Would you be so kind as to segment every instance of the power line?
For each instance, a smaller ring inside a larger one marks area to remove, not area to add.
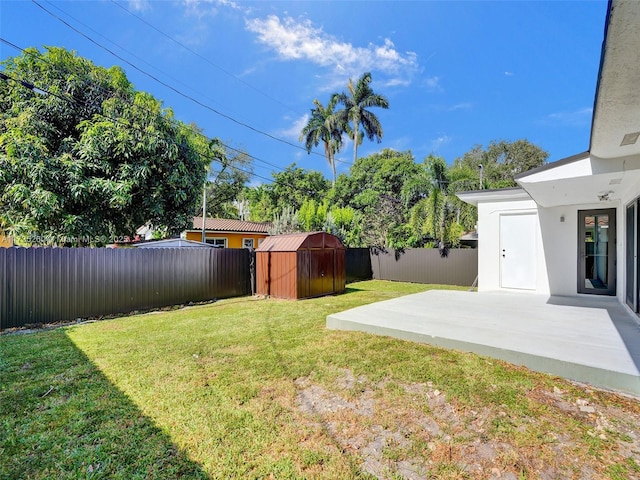
[[[151,28],[163,36],[199,58],[208,64],[251,89],[259,93],[265,97],[282,106],[288,110],[292,111],[291,107],[285,104],[237,76],[218,65],[174,38],[146,20],[132,12],[114,0],[111,0],[112,3]]]
[[[25,55],[29,55],[37,60],[47,63],[58,70],[62,74],[69,73],[66,71],[62,71],[59,66],[51,62],[46,58],[41,56],[37,56],[30,51],[22,48],[5,39],[0,37],[0,42],[5,44],[20,51]],[[227,149],[243,154],[258,162],[262,163],[280,171],[285,171],[285,169],[280,166],[250,154],[244,151],[229,145],[220,140],[219,143]],[[118,97],[133,108],[137,108],[150,114],[155,115],[157,113],[141,105],[138,105],[121,97]],[[85,86],[90,84],[101,90],[103,93],[110,94],[115,93],[110,91],[109,91],[101,85],[96,83],[85,82]],[[193,132],[202,135],[205,140],[210,141],[210,139],[205,135],[199,132]],[[158,116],[161,120],[166,121],[164,117]],[[55,94],[51,93],[51,95],[58,96]],[[65,98],[59,97],[65,100]],[[77,102],[74,98],[73,100]]]
[[[128,54],[139,61],[159,72],[180,85],[189,89],[215,103],[221,106],[223,105],[209,97],[207,97],[202,92],[198,92],[188,85],[173,77],[166,72],[156,67],[134,53],[122,46],[114,42],[97,31],[88,25],[61,8],[53,4],[47,0],[44,1],[67,16],[105,40]]]
[[[258,129],[248,124],[241,122],[230,116],[221,112],[193,97],[182,92],[171,85],[161,80],[120,56],[108,48],[104,46],[67,22],[54,13],[44,7],[36,0],[31,1],[48,14],[62,23],[75,32],[82,36],[95,45],[104,50],[133,68],[137,71],[169,89],[180,96],[224,118],[250,130],[279,142],[300,150],[307,152],[306,148],[300,146]],[[324,157],[324,156],[316,152],[311,152],[312,154]]]
[[[74,98],[52,92],[46,88],[38,86],[25,80],[8,75],[4,72],[0,72],[0,79],[7,81],[11,80],[17,83],[23,87],[30,90],[35,93],[46,95],[50,95],[74,105],[82,107],[81,102]],[[248,170],[241,168],[234,164],[232,168],[251,176],[260,178],[270,183],[275,183],[274,179],[265,177]],[[137,128],[128,123],[116,118],[101,113],[97,113],[102,117],[130,128],[136,129],[140,132],[145,133],[141,128]],[[216,157],[210,158],[194,149],[193,152],[204,160],[213,161],[217,161],[224,166],[222,160]],[[171,138],[167,140],[184,151],[187,147],[177,142]],[[198,132],[193,132],[199,134],[209,141],[213,140]],[[298,187],[288,183],[284,184],[294,189]],[[231,147],[231,149],[246,154],[246,153]],[[317,192],[307,191],[306,193],[312,194]],[[227,146],[218,140],[219,143],[227,148]],[[247,154],[250,158],[256,158],[252,156]],[[87,106],[86,101],[83,106]]]

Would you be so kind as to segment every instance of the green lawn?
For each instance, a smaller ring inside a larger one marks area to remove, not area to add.
[[[303,301],[241,298],[178,310],[158,312],[35,333],[0,336],[0,479],[97,478],[491,478],[511,472],[517,478],[637,478],[640,474],[640,408],[635,400],[578,386],[491,359],[362,333],[325,330],[325,319],[328,314],[372,302],[441,287],[374,281],[349,284],[346,294]]]

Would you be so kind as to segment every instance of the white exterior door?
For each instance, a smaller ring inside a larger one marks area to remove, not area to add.
[[[527,214],[500,215],[500,280],[502,288],[523,289],[535,290],[536,286],[536,235],[537,217],[535,213]]]

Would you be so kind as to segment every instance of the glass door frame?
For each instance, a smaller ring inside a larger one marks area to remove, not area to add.
[[[625,238],[625,301],[635,314],[640,311],[640,207],[640,198],[636,198],[625,207],[625,229],[626,233]]]
[[[617,261],[616,254],[616,208],[600,209],[578,210],[578,257],[577,288],[577,293],[616,296],[616,265]],[[601,216],[608,215],[608,228],[607,253],[607,284],[606,288],[593,288],[587,287],[585,283],[587,266],[587,254],[584,240],[586,235],[585,218],[589,216]]]

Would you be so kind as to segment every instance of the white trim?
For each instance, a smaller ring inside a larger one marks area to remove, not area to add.
[[[522,188],[516,187],[518,188],[510,188],[491,190],[480,190],[456,193],[456,196],[467,203],[477,206],[479,202],[509,201],[516,200],[526,200],[531,199],[530,195]]]
[[[206,239],[206,243],[211,245],[218,246],[219,246],[219,244],[214,242],[221,240],[223,241],[223,246],[224,248],[228,248],[228,238],[226,237],[214,237],[208,236],[204,239]]]

